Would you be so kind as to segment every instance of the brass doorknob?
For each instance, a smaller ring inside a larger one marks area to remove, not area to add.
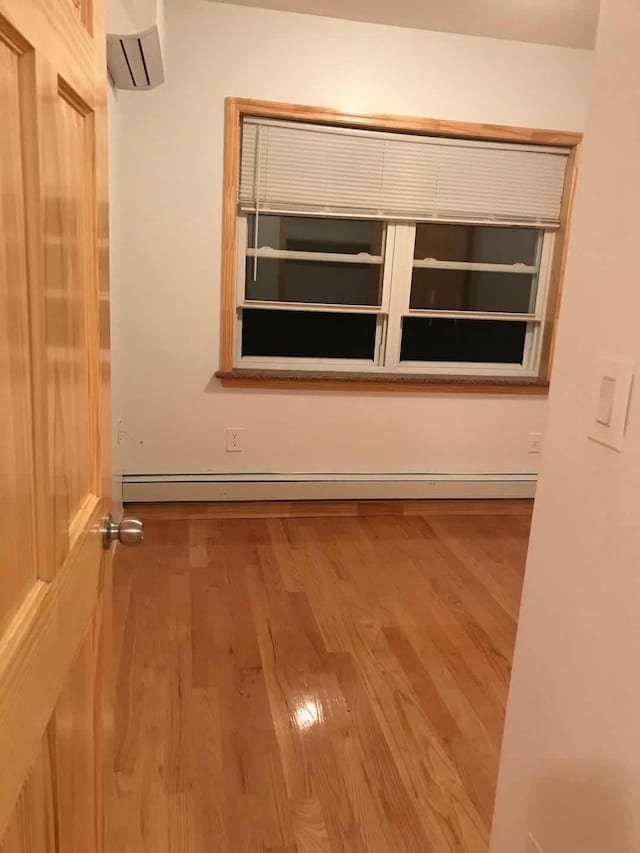
[[[124,545],[130,546],[140,543],[144,537],[144,523],[139,519],[128,517],[123,518],[119,524],[114,522],[110,513],[103,520],[102,532],[103,538],[103,548],[108,549],[113,541],[118,541]]]

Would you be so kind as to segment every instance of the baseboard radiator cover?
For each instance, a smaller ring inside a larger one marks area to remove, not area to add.
[[[327,474],[307,473],[285,474],[243,474],[125,474],[123,480],[123,501],[128,502],[189,502],[329,500],[410,500],[431,499],[435,500],[458,499],[533,499],[538,475],[525,473],[435,474]]]

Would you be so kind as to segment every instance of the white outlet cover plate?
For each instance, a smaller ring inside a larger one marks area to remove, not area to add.
[[[594,386],[594,394],[588,436],[592,440],[621,452],[622,451],[633,376],[633,364],[629,359],[615,358],[603,358],[598,362]],[[597,421],[601,411],[601,398],[604,384],[605,389],[610,391],[610,380],[615,380],[615,391],[613,397],[608,403],[608,425]]]
[[[226,452],[242,452],[243,434],[243,428],[239,427],[236,428],[228,427],[226,433]]]
[[[542,433],[538,432],[533,432],[529,434],[528,453],[533,454],[540,454],[542,447]]]

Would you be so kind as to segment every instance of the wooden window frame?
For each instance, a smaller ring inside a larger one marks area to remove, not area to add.
[[[255,388],[367,391],[420,391],[469,393],[546,394],[550,380],[576,179],[579,147],[582,140],[582,133],[510,126],[449,121],[393,115],[352,113],[326,108],[231,97],[225,99],[224,179],[223,199],[220,367],[216,374],[224,386]],[[237,253],[237,212],[240,171],[239,157],[241,125],[244,116],[311,122],[379,130],[391,130],[468,139],[535,144],[570,148],[562,197],[559,228],[556,232],[545,319],[541,326],[543,338],[539,378],[525,380],[489,377],[452,377],[413,375],[381,376],[339,372],[316,373],[264,370],[247,370],[234,368]]]

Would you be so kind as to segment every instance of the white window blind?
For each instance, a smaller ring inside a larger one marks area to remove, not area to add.
[[[331,126],[275,121],[248,117],[243,120],[241,152],[239,205],[241,210],[428,221],[558,225],[568,149],[365,131]]]

